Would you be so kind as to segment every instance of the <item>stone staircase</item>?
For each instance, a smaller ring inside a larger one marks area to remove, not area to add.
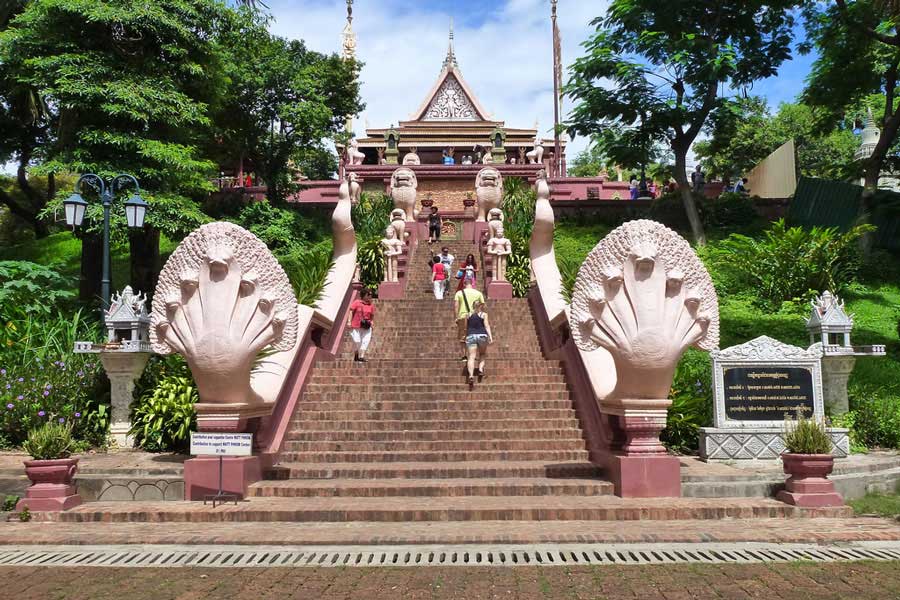
[[[434,300],[428,266],[429,252],[447,245],[459,261],[476,250],[473,243],[454,241],[433,246],[421,242],[411,263],[405,300],[379,300],[368,363],[354,363],[348,335],[339,360],[317,364],[287,436],[280,463],[271,476],[282,479],[261,481],[251,487],[250,497],[357,498],[364,503],[342,506],[338,512],[351,520],[365,513],[367,520],[473,520],[515,518],[559,509],[564,515],[567,500],[611,494],[611,486],[590,462],[560,364],[542,357],[530,310],[525,300],[488,301],[495,341],[489,350],[485,379],[470,392],[465,382],[460,345],[456,342],[452,298],[456,280],[444,301]],[[539,511],[523,512],[516,497],[543,497]],[[397,497],[410,498],[402,506],[384,499]]]

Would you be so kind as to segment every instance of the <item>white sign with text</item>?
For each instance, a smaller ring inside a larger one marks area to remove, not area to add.
[[[204,432],[192,432],[190,440],[190,454],[195,455],[228,456],[250,456],[252,452],[252,433],[226,433]]]

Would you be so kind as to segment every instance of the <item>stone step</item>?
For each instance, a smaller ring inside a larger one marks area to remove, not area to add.
[[[339,410],[305,411],[301,408],[300,413],[292,422],[297,424],[321,421],[363,421],[367,420],[384,421],[410,421],[423,422],[447,420],[452,421],[466,421],[470,422],[486,420],[498,420],[510,415],[509,411],[501,410],[467,410],[467,406],[451,406],[446,410],[375,411],[371,410]],[[519,411],[515,415],[518,420],[530,419],[536,421],[559,419],[575,419],[575,411],[571,409],[531,409]]]
[[[301,502],[294,498],[251,498],[236,505],[225,504],[213,510],[199,502],[88,503],[63,512],[39,515],[43,519],[65,522],[183,522],[200,523],[257,521],[262,522],[454,522],[480,521],[610,521],[649,520],[670,521],[708,519],[802,518],[811,516],[850,517],[852,509],[848,507],[825,509],[802,509],[770,499],[691,499],[690,503],[671,499],[624,499],[611,496],[560,497],[556,496],[521,497],[512,502],[506,497],[475,496],[471,497],[405,498],[401,504],[389,498],[304,498]]]
[[[356,430],[334,431],[291,431],[286,434],[286,441],[327,441],[331,442],[352,441],[368,441],[398,443],[413,441],[442,441],[475,442],[486,440],[575,439],[581,440],[580,431],[573,427],[557,429],[467,429],[410,431],[376,431]]]
[[[337,392],[319,391],[314,394],[307,392],[303,402],[297,406],[304,411],[305,402],[336,402],[357,400],[381,402],[390,401],[424,401],[454,403],[453,410],[463,410],[467,408],[467,402],[477,400],[484,401],[509,399],[509,393],[502,391],[487,391],[479,389],[478,384],[471,391],[460,373],[448,377],[448,382],[443,390],[431,392],[415,392],[395,391],[396,388],[380,387],[367,390],[358,390]],[[516,392],[515,397],[520,400],[565,400],[571,402],[570,391],[539,391],[541,386],[535,386],[532,391]]]
[[[342,419],[303,420],[302,416],[296,415],[291,420],[290,432],[305,431],[343,431],[360,430],[393,432],[450,430],[461,431],[490,429],[529,430],[540,428],[563,429],[567,428],[578,429],[578,420],[572,416],[568,418],[517,419],[479,419],[439,418],[410,420],[410,419]]]
[[[366,463],[298,463],[283,461],[273,469],[278,472],[269,479],[362,479],[366,480],[377,479],[438,479],[527,478],[598,478],[603,473],[599,467],[587,461],[560,461],[549,463],[545,460],[527,461],[509,461],[460,461],[437,464],[429,462],[398,462],[378,464]]]
[[[343,392],[354,393],[363,393],[367,391],[396,390],[399,383],[406,393],[440,393],[447,392],[452,380],[461,377],[461,365],[456,368],[456,373],[446,373],[445,381],[426,383],[419,383],[398,379],[394,385],[384,385],[376,383],[370,383],[364,380],[357,383],[330,383],[310,382],[307,386],[307,392],[311,394],[324,392],[337,393]],[[489,376],[475,386],[481,393],[502,392],[508,395],[520,392],[533,392],[537,391],[549,393],[567,391],[567,385],[558,379],[554,382],[497,382]]]
[[[250,486],[249,493],[251,497],[333,498],[446,497],[468,497],[477,496],[500,497],[559,496],[600,496],[612,494],[613,486],[608,481],[596,479],[503,478],[486,478],[482,479],[448,479],[428,481],[390,479],[361,481],[352,479],[319,481],[309,480],[262,481]]]
[[[279,456],[285,461],[301,463],[381,463],[404,462],[439,462],[492,461],[579,461],[588,459],[588,454],[582,445],[582,449],[564,450],[555,449],[527,450],[462,450],[428,451],[346,452],[302,452],[282,451]]]
[[[507,451],[530,450],[583,450],[585,446],[584,440],[574,436],[566,441],[558,438],[519,440],[495,439],[471,440],[414,441],[369,441],[365,440],[355,441],[338,441],[330,440],[308,441],[297,441],[289,440],[284,443],[283,452],[345,452],[349,453],[362,452],[414,452],[425,451],[429,452],[448,451]]]
[[[367,400],[354,397],[348,400],[317,401],[311,398],[304,402],[301,410],[323,411],[336,410],[373,410],[394,412],[399,411],[426,410],[433,411],[447,409],[447,399],[432,400],[393,401],[389,400]],[[516,411],[525,409],[529,410],[548,409],[560,409],[573,408],[570,400],[541,400],[514,400],[508,401],[486,400],[466,400],[466,408],[473,410],[487,410],[491,409]]]
[[[385,369],[396,368],[396,363],[390,360],[372,356],[366,363],[356,363],[351,357],[317,363],[313,373],[331,373],[336,372],[345,373],[348,368],[365,371],[375,375],[384,374],[388,377],[394,377],[391,372],[385,373]],[[440,373],[446,372],[448,366],[463,365],[462,361],[444,358],[424,358],[404,367],[403,371],[404,375],[414,375]],[[540,359],[526,360],[522,359],[512,364],[503,366],[503,370],[517,369],[521,371],[535,374],[550,373],[563,373],[562,364],[557,361]]]

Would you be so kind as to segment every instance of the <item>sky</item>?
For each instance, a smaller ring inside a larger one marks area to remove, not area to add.
[[[361,73],[363,102],[368,106],[354,123],[354,132],[361,137],[366,126],[383,127],[408,119],[423,101],[439,75],[447,49],[449,22],[453,18],[456,54],[461,73],[487,111],[510,127],[533,127],[536,121],[542,134],[552,138],[553,113],[552,90],[552,41],[549,0],[458,0],[435,2],[416,0],[354,0],[353,5],[353,28],[357,35],[357,57],[365,63]],[[311,49],[323,52],[340,52],[340,33],[346,21],[346,0],[266,0],[274,21],[271,29],[280,36],[303,39]],[[589,21],[605,12],[607,0],[558,0],[558,20],[561,32],[563,64],[565,68],[582,54],[581,44],[593,31]],[[794,100],[800,91],[814,57],[796,55],[782,67],[777,77],[756,83],[751,93],[766,97],[773,110],[782,102]],[[588,144],[585,138],[570,141],[567,155],[570,161]],[[564,114],[572,105],[563,103]]]

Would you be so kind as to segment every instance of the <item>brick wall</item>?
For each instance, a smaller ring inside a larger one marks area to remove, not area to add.
[[[427,197],[427,193],[431,193],[434,204],[441,211],[461,211],[465,208],[463,202],[469,192],[474,199],[474,179],[470,181],[465,179],[453,180],[426,180],[420,179],[418,182],[417,195],[420,202]]]

